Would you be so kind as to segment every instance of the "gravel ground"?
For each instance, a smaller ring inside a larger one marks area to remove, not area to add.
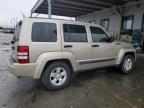
[[[13,39],[13,35],[11,34],[5,34],[0,32],[0,44],[5,43],[3,44],[11,43],[9,42]]]

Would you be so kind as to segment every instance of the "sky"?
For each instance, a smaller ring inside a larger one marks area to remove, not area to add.
[[[22,13],[25,14],[26,17],[30,17],[30,12],[34,5],[36,4],[37,0],[0,0],[1,1],[0,4],[0,26],[5,26],[12,27],[10,26],[14,25],[15,22],[19,22],[18,21],[23,19],[23,17]],[[66,17],[53,16],[53,18],[67,19],[71,19]],[[48,17],[45,15],[41,15],[41,17]]]

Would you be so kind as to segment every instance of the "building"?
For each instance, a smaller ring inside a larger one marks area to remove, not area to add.
[[[112,33],[118,34],[122,31],[120,30],[141,30],[139,31],[144,32],[144,0],[142,0],[142,1],[130,3],[125,4],[125,6],[118,9],[117,7],[113,7],[109,9],[105,9],[101,11],[92,13],[78,17],[78,20],[88,22],[96,23],[101,25],[108,31]],[[121,13],[123,9],[123,11],[125,12]]]
[[[91,0],[86,2],[86,0],[82,0],[79,2],[76,0],[61,0],[63,1],[55,0],[39,0],[32,10],[32,13],[47,14],[49,13],[49,11],[54,15],[68,16],[77,18],[77,20],[82,21],[96,23],[101,25],[107,30],[111,32],[114,32],[119,33],[121,29],[141,29],[143,32],[144,30],[144,26],[143,20],[144,20],[143,16],[144,12],[144,0],[95,0]],[[50,3],[52,5],[50,9],[47,7],[50,7],[50,5],[46,6]],[[50,10],[51,8],[51,12]]]

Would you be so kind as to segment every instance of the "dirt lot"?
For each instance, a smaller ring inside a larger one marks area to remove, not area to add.
[[[57,91],[47,91],[42,88],[40,83],[39,81],[28,78],[20,78],[20,79],[11,74],[8,70],[7,65],[7,59],[9,58],[10,54],[10,46],[6,46],[0,45],[0,108],[144,108],[144,55],[138,55],[138,58],[134,72],[128,75],[119,74],[116,70],[110,69],[105,68],[105,69],[94,70],[81,73],[78,74],[71,83],[70,86],[63,90]]]

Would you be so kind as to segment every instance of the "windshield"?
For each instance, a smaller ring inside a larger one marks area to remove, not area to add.
[[[19,39],[21,27],[21,24],[17,24],[15,29],[14,36],[14,41],[18,41]]]

